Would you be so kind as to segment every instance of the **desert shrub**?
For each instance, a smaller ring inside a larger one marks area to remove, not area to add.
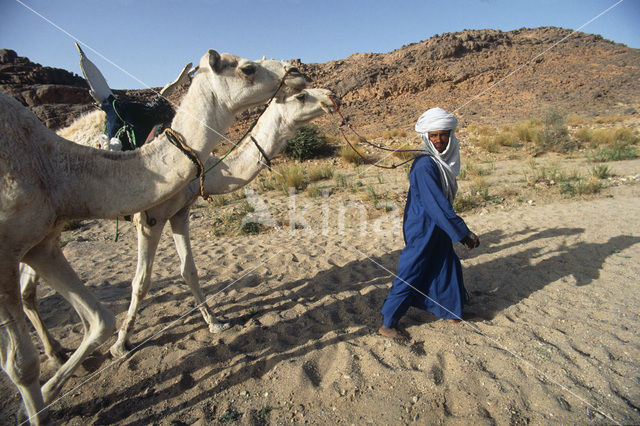
[[[293,138],[289,139],[284,147],[283,152],[288,157],[299,160],[303,160],[317,157],[326,154],[329,150],[329,146],[326,138],[315,125],[301,126],[296,132]]]
[[[258,188],[262,191],[270,191],[275,189],[276,187],[276,180],[274,177],[274,175],[270,173],[269,175],[265,176],[265,175],[261,173],[258,177],[257,182]]]
[[[304,170],[302,166],[298,164],[292,164],[280,167],[277,171],[277,180],[280,185],[285,193],[288,193],[288,188],[294,188],[297,190],[301,190],[305,188],[306,184],[304,176],[305,175]]]
[[[494,143],[500,146],[512,147],[516,147],[519,145],[518,138],[515,134],[510,131],[503,131],[496,134],[493,139]]]
[[[593,131],[592,142],[596,144],[611,145],[621,144],[630,145],[639,143],[640,138],[634,135],[631,129],[618,127],[619,128],[603,129],[598,129]]]
[[[634,116],[627,116],[615,114],[603,117],[599,117],[594,120],[594,123],[599,124],[608,124],[620,122],[624,121],[625,119],[633,117]]]
[[[593,130],[587,127],[583,127],[574,133],[574,137],[580,145],[584,145],[591,144],[593,140]]]
[[[381,136],[385,139],[390,139],[398,137],[406,137],[408,133],[404,130],[394,128],[390,129],[384,130]]]
[[[454,210],[459,213],[473,209],[477,204],[472,194],[464,193],[462,194],[458,193],[454,201],[453,206]]]
[[[500,149],[498,143],[497,145],[494,139],[494,138],[485,135],[481,135],[477,140],[476,145],[481,148],[491,153],[494,153],[499,152]]]
[[[219,419],[219,421],[223,423],[228,422],[234,422],[241,417],[240,416],[240,415],[236,409],[232,407],[226,410]]]
[[[263,232],[268,228],[263,225],[255,222],[246,222],[245,224],[241,226],[240,230],[240,234],[245,235],[257,235]]]
[[[487,181],[481,176],[477,176],[471,181],[470,188],[471,194],[475,196],[479,196],[486,201],[489,197],[489,185]]]
[[[495,133],[495,129],[493,127],[484,125],[475,128],[475,133],[479,136],[490,136],[494,134]]]
[[[592,178],[585,181],[584,179],[579,179],[575,182],[566,181],[561,184],[560,189],[560,193],[568,196],[573,197],[577,195],[588,195],[598,193],[601,189],[601,185],[596,178]]]
[[[637,158],[638,155],[635,147],[627,143],[621,142],[617,142],[609,147],[602,147],[597,149],[587,157],[593,162],[598,162],[617,161],[633,159]]]
[[[548,166],[544,166],[538,165],[533,159],[529,164],[529,172],[524,172],[525,180],[528,185],[533,187],[540,183],[547,185],[551,185],[577,179],[578,177],[577,172],[574,171],[573,174],[568,174],[561,170],[556,165]]]
[[[544,150],[556,152],[565,152],[574,147],[569,134],[568,128],[566,123],[568,114],[564,111],[552,108],[547,111],[543,119],[543,128],[535,134],[534,140],[537,145]]]
[[[587,195],[594,194],[600,192],[602,187],[600,183],[595,179],[590,179],[586,180],[579,180],[576,185],[577,189],[577,193],[580,195]]]
[[[211,199],[210,204],[215,207],[221,207],[227,205],[229,202],[228,198],[224,195],[215,195],[211,197]]]
[[[362,164],[365,162],[361,155],[363,154],[357,145],[353,145],[353,149],[351,145],[344,145],[340,151],[340,155],[343,160],[348,163],[357,164],[355,165]]]
[[[607,165],[596,165],[598,166],[594,166],[591,170],[591,174],[594,178],[601,179],[605,179],[611,176],[612,175],[611,171]]]
[[[333,177],[334,172],[333,167],[330,163],[323,163],[325,164],[313,166],[308,172],[308,177],[309,181],[314,182],[325,179],[329,179]]]
[[[522,123],[517,124],[514,128],[514,132],[517,137],[522,143],[526,143],[534,141],[536,133],[540,124],[538,120],[530,119]]]

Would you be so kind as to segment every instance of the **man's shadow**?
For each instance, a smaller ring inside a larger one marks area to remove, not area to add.
[[[573,244],[563,243],[560,247],[551,249],[539,243],[533,247],[464,268],[465,286],[472,296],[470,310],[481,317],[491,319],[508,307],[516,304],[549,284],[559,280],[566,280],[570,285],[585,286],[598,279],[604,263],[607,258],[640,242],[640,238],[628,235],[618,235],[603,243],[580,242]],[[484,248],[465,258],[507,250],[513,251],[515,247],[541,239],[564,236],[571,237],[585,232],[580,228],[559,228],[540,231],[526,229],[520,232],[522,238],[507,244],[498,243],[503,239],[499,231],[486,236]]]

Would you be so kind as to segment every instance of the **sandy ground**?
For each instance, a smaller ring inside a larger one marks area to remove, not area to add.
[[[234,420],[241,424],[288,423],[333,424],[577,424],[640,423],[640,213],[640,184],[614,186],[596,199],[565,199],[529,202],[462,215],[482,238],[481,248],[470,252],[458,247],[471,300],[468,310],[476,319],[455,325],[413,308],[399,323],[413,339],[405,345],[377,336],[380,307],[388,291],[403,243],[394,212],[367,223],[364,234],[359,223],[347,220],[340,233],[335,205],[329,205],[328,230],[322,233],[322,199],[309,207],[304,217],[313,229],[278,230],[256,236],[212,238],[212,226],[201,209],[192,211],[192,241],[203,287],[215,312],[235,325],[221,335],[210,334],[180,276],[179,263],[168,230],[160,243],[151,291],[142,306],[133,339],[135,343],[146,341],[129,359],[113,361],[104,344],[65,387],[63,396],[52,406],[51,419],[63,424],[208,424]],[[120,241],[114,243],[114,222],[88,221],[82,229],[68,233],[65,253],[82,278],[122,321],[126,312],[135,264],[135,233],[132,225],[120,223]],[[47,324],[66,347],[77,348],[83,330],[68,303],[44,285],[40,287],[41,310]],[[0,418],[4,424],[14,424],[21,401],[13,385],[2,375]],[[406,178],[398,171],[398,185],[406,185]],[[639,173],[638,161],[628,166]],[[52,373],[43,367],[43,379]]]

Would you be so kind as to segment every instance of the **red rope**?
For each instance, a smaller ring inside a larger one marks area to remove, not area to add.
[[[347,144],[351,147],[358,156],[362,158],[365,163],[369,164],[369,160],[362,155],[351,143],[346,136],[342,128],[345,126],[353,133],[357,136],[359,140],[377,149],[393,152],[423,152],[422,150],[410,149],[406,149],[396,150],[384,147],[370,142],[365,138],[359,135],[351,126],[348,121],[348,119],[343,116],[335,99],[331,97],[335,110],[342,120],[341,124],[339,126],[339,130]],[[390,166],[386,166],[373,163],[371,165],[375,167],[386,169],[394,169],[407,163],[413,160],[413,158],[410,159],[398,164],[393,164]]]

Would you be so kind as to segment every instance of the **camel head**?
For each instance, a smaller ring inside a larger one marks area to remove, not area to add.
[[[284,85],[291,90],[298,91],[306,87],[306,79],[299,70],[286,62],[273,60],[265,60],[253,61],[226,53],[220,54],[214,50],[209,50],[201,59],[196,77],[205,78],[209,81],[212,92],[234,112],[264,103],[273,96],[284,78]]]
[[[292,121],[296,127],[300,126],[327,113],[332,113],[334,110],[334,104],[332,98],[332,91],[325,89],[312,88],[303,90],[298,93],[276,100],[276,107],[280,109],[280,115],[288,120]]]

